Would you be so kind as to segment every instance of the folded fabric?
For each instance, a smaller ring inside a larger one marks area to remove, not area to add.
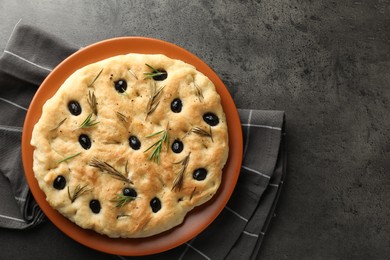
[[[239,109],[239,113],[243,132],[244,154],[239,180],[232,196],[228,203],[216,220],[205,230],[190,241],[174,249],[156,255],[148,256],[148,259],[174,258],[187,259],[253,259],[257,256],[261,243],[273,214],[286,171],[286,137],[284,129],[285,117],[283,111],[270,111],[243,109]],[[19,21],[13,31],[0,60],[0,108],[3,112],[0,116],[0,184],[0,228],[22,229],[35,226],[42,222],[45,218],[30,192],[25,178],[21,158],[21,137],[23,123],[28,106],[37,88],[48,74],[64,59],[80,48],[68,43],[62,39]]]

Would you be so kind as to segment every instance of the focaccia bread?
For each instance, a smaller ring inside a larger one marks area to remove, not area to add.
[[[193,208],[206,202],[216,193],[221,183],[222,171],[228,156],[228,130],[221,100],[212,81],[191,65],[159,54],[128,54],[113,57],[88,65],[74,72],[61,86],[52,98],[44,104],[41,117],[33,130],[31,143],[34,147],[33,166],[34,174],[50,205],[79,226],[112,237],[145,237],[160,233],[179,225]]]

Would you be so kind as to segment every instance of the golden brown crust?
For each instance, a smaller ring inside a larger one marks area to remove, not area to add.
[[[44,104],[41,118],[34,128],[31,143],[34,147],[34,172],[40,187],[44,192],[50,205],[79,226],[113,237],[146,237],[162,232],[180,224],[188,212],[195,207],[206,202],[216,193],[221,181],[222,169],[228,157],[228,135],[225,115],[218,95],[212,82],[192,66],[178,60],[171,59],[163,55],[128,54],[114,57],[92,64],[78,70],[68,78],[53,97]],[[125,187],[134,189],[138,195],[120,207],[115,200]],[[146,77],[145,73],[153,70],[144,64],[150,64],[153,68],[166,70],[168,76],[165,80],[159,81]],[[82,110],[81,115],[73,115],[68,108],[69,101],[78,101]],[[202,117],[209,112],[215,113],[219,120],[217,125],[209,125]],[[156,147],[154,144],[164,137],[170,143],[162,142],[158,163],[156,157],[150,157]],[[199,168],[207,169],[207,174],[204,180],[195,180],[192,173]],[[182,101],[182,109],[177,114],[171,110],[171,103],[176,97]],[[142,145],[137,151],[129,146],[129,136],[136,136]],[[90,149],[83,148],[79,141],[80,135],[87,135],[91,142]],[[171,144],[178,139],[185,145],[180,153],[173,152]],[[123,93],[115,88],[115,83],[119,80],[127,81],[127,87]],[[161,208],[154,213],[150,204],[154,197],[161,201]],[[53,187],[59,175],[64,177],[65,183],[64,187]],[[97,200],[100,204],[95,214],[90,206],[91,200]],[[91,126],[86,128],[79,128],[89,115]]]

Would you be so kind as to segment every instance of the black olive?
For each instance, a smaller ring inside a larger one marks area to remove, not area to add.
[[[71,114],[76,116],[81,114],[82,110],[80,105],[78,101],[73,100],[68,103],[68,108]]]
[[[141,143],[137,137],[132,135],[132,136],[129,137],[129,144],[131,148],[135,150],[139,150],[141,146]]]
[[[219,119],[217,115],[213,114],[215,113],[207,112],[209,113],[205,113],[203,116],[204,121],[211,126],[215,126],[219,123]]]
[[[100,212],[101,208],[101,206],[99,200],[93,199],[92,201],[91,199],[89,206],[92,212],[96,214],[98,214]]]
[[[86,135],[85,134],[81,134],[79,137],[79,142],[83,149],[87,150],[91,148],[91,142],[90,138]]]
[[[207,170],[203,168],[198,168],[200,169],[196,169],[193,173],[193,179],[200,181],[204,180],[206,178],[207,174]]]
[[[158,212],[161,208],[161,202],[158,198],[154,197],[150,202],[150,207],[151,205],[152,210],[154,213]]]
[[[124,196],[135,197],[133,198],[137,197],[137,192],[132,188],[124,188],[123,190],[123,194]]]
[[[64,188],[66,184],[66,180],[64,176],[60,175],[56,177],[53,183],[53,187],[58,190],[62,190]]]
[[[183,151],[184,144],[183,146],[183,144],[180,140],[176,139],[173,143],[171,147],[173,152],[175,153],[179,153]]]
[[[121,79],[121,80],[116,81],[114,82],[114,86],[117,92],[118,91],[120,93],[124,93],[126,91],[127,87],[127,83],[126,81]]]
[[[178,113],[181,112],[182,108],[182,101],[178,98],[174,99],[171,103],[171,109],[174,113]]]
[[[156,70],[160,73],[159,74],[154,76],[153,77],[154,80],[158,81],[162,81],[166,79],[168,75],[166,71],[162,69],[160,69]]]

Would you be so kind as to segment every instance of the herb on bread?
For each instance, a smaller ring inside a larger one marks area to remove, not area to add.
[[[138,78],[134,72],[130,69],[128,69],[129,73],[133,76],[134,76],[137,81],[138,79]]]
[[[167,151],[169,146],[169,145],[168,126],[166,130],[162,130],[160,131],[146,136],[146,138],[154,137],[155,136],[160,135],[160,138],[148,148],[143,152],[146,152],[152,149],[153,147],[153,150],[151,154],[149,155],[148,160],[151,160],[159,164],[160,162],[160,155],[162,151],[163,144],[165,143],[167,146]]]
[[[160,100],[161,94],[165,86],[163,86],[157,89],[156,83],[152,83],[151,90],[151,95],[149,101],[147,105],[147,111],[145,120],[151,113],[152,113],[155,111],[160,102]]]
[[[64,119],[60,121],[57,125],[58,126],[56,126],[48,131],[53,131],[57,129],[65,122],[67,118],[64,118]]]
[[[79,127],[80,128],[89,128],[94,126],[100,122],[96,121],[96,119],[92,119],[92,114],[93,113],[89,114],[85,120],[83,121]]]
[[[211,128],[212,127],[209,127],[209,131],[207,131],[199,127],[193,127],[190,131],[191,133],[195,133],[196,134],[204,137],[208,137],[214,142],[212,135]]]
[[[94,113],[96,117],[97,115],[97,104],[96,97],[94,93],[94,92],[89,91],[87,101],[91,108],[93,115]]]
[[[110,200],[112,202],[116,202],[116,206],[114,207],[122,207],[126,204],[134,200],[135,198],[135,197],[123,195],[124,194],[114,194],[116,195],[114,199]]]
[[[194,187],[193,191],[192,191],[189,199],[191,200],[193,197],[195,193],[196,189],[196,187]]]
[[[89,164],[91,166],[97,168],[103,173],[105,173],[109,175],[115,179],[129,183],[133,184],[133,182],[127,178],[127,177],[112,166],[106,162],[97,159],[93,159]],[[126,174],[128,173],[127,164],[126,162],[125,170]]]
[[[128,117],[123,114],[119,112],[116,112],[116,114],[118,118],[122,123],[126,125],[128,122]]]
[[[196,92],[196,94],[200,102],[203,102],[204,98],[204,97],[199,87],[195,82],[195,78],[193,82]]]
[[[87,189],[88,185],[83,185],[85,186],[80,187],[80,185],[77,185],[73,191],[73,194],[70,193],[70,189],[68,185],[68,193],[69,199],[70,199],[72,203],[79,197],[87,192],[88,192],[93,189],[91,188]]]
[[[188,165],[190,156],[191,153],[189,153],[184,159],[174,164],[179,164],[182,166],[173,183],[173,186],[171,190],[178,189],[180,192],[180,188],[181,190],[183,184],[184,174]]]
[[[161,77],[165,77],[167,74],[167,72],[162,70],[158,70],[151,66],[152,65],[146,64],[144,65],[148,66],[151,70],[152,68],[152,72],[146,72],[144,73],[145,77],[145,79],[149,79],[151,78],[155,79]]]
[[[77,153],[73,155],[66,157],[63,159],[57,162],[60,163],[70,160],[71,159],[72,159],[77,156],[81,154],[81,152]]]
[[[99,77],[101,74],[103,70],[103,68],[102,68],[95,78],[93,80],[87,87],[90,88],[88,87],[92,87],[92,86]]]

